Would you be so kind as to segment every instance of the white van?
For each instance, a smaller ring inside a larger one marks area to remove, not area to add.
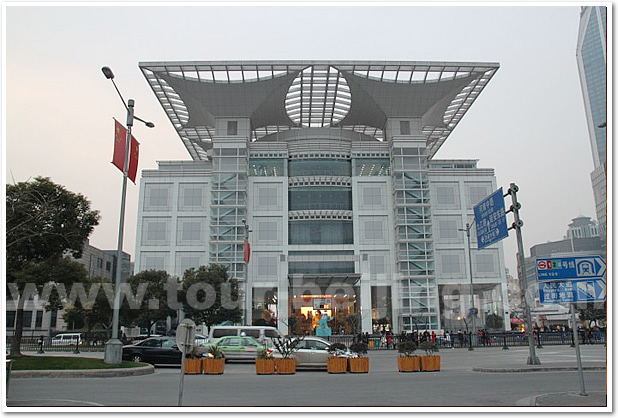
[[[62,333],[64,334],[59,334],[53,337],[51,341],[52,346],[74,346],[79,343],[79,344],[83,344],[83,335],[80,333]]]
[[[266,326],[215,326],[210,327],[208,338],[208,342],[212,342],[224,336],[241,336],[244,332],[244,335],[253,337],[257,340],[266,345],[271,346],[271,340],[274,338],[280,338],[281,336],[277,328]]]

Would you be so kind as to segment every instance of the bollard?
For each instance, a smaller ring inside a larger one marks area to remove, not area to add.
[[[79,347],[80,340],[79,335],[76,341],[75,351],[74,349],[73,354],[80,354]]]
[[[38,344],[39,342],[39,351],[38,349],[37,354],[44,354],[43,346],[44,338],[45,337],[41,336],[39,338]]]
[[[503,345],[502,349],[505,350],[509,350],[509,346],[508,348],[506,338],[506,332],[503,336]]]

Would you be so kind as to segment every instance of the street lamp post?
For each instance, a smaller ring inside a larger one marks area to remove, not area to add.
[[[134,115],[134,99],[129,99],[127,104],[116,85],[114,81],[114,75],[112,71],[109,67],[103,67],[102,70],[106,78],[111,80],[127,111],[127,131],[125,149],[125,156],[123,170],[123,176],[119,226],[117,249],[117,254],[115,278],[114,299],[112,326],[112,338],[105,343],[105,347],[104,362],[110,364],[120,364],[122,361],[122,348],[123,344],[119,337],[120,290],[122,271],[122,258],[126,192],[130,151],[131,133],[134,118],[144,123],[147,127],[152,128],[155,124],[143,120]]]
[[[472,338],[475,331],[475,320],[476,312],[474,299],[473,280],[473,272],[472,265],[471,250],[470,231],[472,227],[472,224],[466,223],[466,229],[459,229],[459,231],[465,231],[467,236],[468,258],[470,281],[471,309],[471,331],[469,335],[470,339],[469,351],[473,351]]]

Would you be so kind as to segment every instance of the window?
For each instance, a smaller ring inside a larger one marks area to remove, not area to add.
[[[384,255],[370,255],[369,258],[370,270],[370,274],[374,275],[377,274],[386,274],[386,263]]]
[[[410,125],[410,121],[400,121],[400,134],[403,135],[409,135],[411,134]]]
[[[144,233],[142,237],[142,245],[169,245],[169,219],[161,218],[153,218],[149,219],[145,218],[144,221]]]
[[[26,328],[31,328],[32,326],[32,320],[33,312],[31,311],[24,311],[24,320],[23,327]]]
[[[179,192],[178,209],[182,211],[202,211],[205,207],[205,184],[181,184],[179,188]]]
[[[367,240],[380,241],[384,240],[384,222],[380,218],[376,220],[365,220],[364,224],[365,236],[364,238]]]
[[[179,219],[179,227],[177,240],[179,245],[193,244],[193,245],[202,243],[203,227],[204,222],[200,219]]]
[[[236,121],[227,121],[227,135],[232,136],[238,135],[238,122]]]
[[[460,255],[456,254],[441,254],[441,266],[443,274],[461,274],[462,270]]]
[[[43,311],[36,311],[35,326],[35,328],[42,328],[43,318]]]
[[[455,190],[455,186],[436,186],[436,200],[438,205],[454,206],[456,203]]]
[[[490,190],[489,186],[478,186],[470,185],[468,189],[469,201],[469,207],[473,207],[477,204],[484,199],[490,195],[489,190]]]
[[[482,274],[482,273],[491,274],[496,273],[496,268],[494,259],[494,255],[492,253],[486,254],[480,253],[476,255],[476,272]]]
[[[9,328],[14,328],[15,324],[16,316],[16,311],[6,311],[6,327]]]
[[[170,210],[170,200],[171,185],[167,184],[147,184],[145,188],[144,211],[155,211]]]
[[[58,312],[56,310],[52,310],[54,311],[51,311],[50,320],[50,328],[55,328],[57,325],[57,317]]]
[[[439,220],[438,224],[439,226],[439,238],[442,240],[458,240],[461,236],[462,232],[458,230],[458,221],[450,219],[448,220]]]
[[[261,255],[257,259],[258,271],[258,275],[260,280],[276,279],[277,277],[278,255],[269,256]]]
[[[111,271],[111,262],[107,261],[105,267],[106,271]]]
[[[258,224],[258,234],[257,234],[259,242],[271,242],[276,243],[278,240],[278,221],[259,221]]]
[[[280,209],[278,194],[278,186],[265,186],[261,185],[256,187],[257,189],[256,210]]]
[[[374,187],[366,186],[362,188],[363,204],[365,206],[375,206],[379,207],[383,206],[383,201],[384,201],[382,193],[382,187]]]

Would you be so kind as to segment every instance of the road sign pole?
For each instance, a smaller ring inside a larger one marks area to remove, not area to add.
[[[192,350],[195,337],[195,323],[190,319],[184,319],[178,326],[176,335],[178,347],[181,351],[181,372],[179,388],[178,406],[182,406],[184,387],[185,366],[186,352]],[[182,344],[177,339],[182,338]]]
[[[570,307],[571,307],[572,325],[574,336],[574,340],[576,353],[578,372],[581,390],[580,395],[583,396],[588,396],[585,390],[585,385],[584,380],[580,349],[579,342],[579,337],[577,333],[577,326],[575,308],[575,304],[571,302]]]
[[[508,192],[511,196],[512,200],[512,205],[510,210],[514,213],[514,222],[511,228],[516,229],[517,242],[519,257],[519,263],[521,271],[521,277],[524,287],[522,288],[527,289],[528,284],[525,263],[524,249],[521,228],[524,225],[519,216],[519,212],[520,204],[518,203],[516,194],[519,189],[514,183],[511,183]],[[534,338],[532,326],[531,310],[524,293],[524,309],[526,317],[526,324],[528,337],[529,353],[527,364],[535,365],[542,364],[536,355],[534,343]]]

